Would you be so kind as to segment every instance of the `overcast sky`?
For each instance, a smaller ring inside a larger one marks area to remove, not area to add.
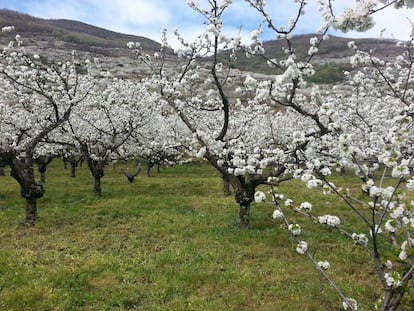
[[[186,5],[186,0],[0,0],[0,8],[6,8],[29,14],[37,17],[55,19],[62,18],[76,20],[118,32],[143,36],[160,41],[161,30],[165,27],[169,30],[169,37],[173,39],[172,30],[178,28],[185,38],[192,39],[204,28],[201,17]],[[392,10],[380,12],[375,15],[376,27],[366,33],[332,33],[332,34],[349,37],[378,37],[382,29],[386,28],[385,37],[407,40],[411,29],[409,19],[414,23],[414,10]],[[245,38],[249,38],[249,33],[260,25],[261,19],[259,15],[247,5],[244,0],[233,0],[233,4],[225,16],[226,33],[232,35],[239,33]],[[286,25],[289,18],[295,14],[297,6],[293,0],[267,0],[269,10],[277,26]],[[317,0],[309,0],[306,12],[295,34],[314,33],[320,25],[321,21],[318,15]],[[355,0],[335,0],[336,12],[341,12],[346,6],[352,4]],[[264,36],[264,40],[273,39],[273,34]],[[195,3],[207,3],[207,0],[196,0]],[[174,45],[174,39],[169,42]]]

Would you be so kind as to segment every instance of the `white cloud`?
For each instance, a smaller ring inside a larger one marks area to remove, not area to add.
[[[378,37],[382,29],[385,29],[384,37],[389,38],[393,38],[403,40],[408,40],[413,25],[410,22],[408,18],[412,18],[411,22],[414,23],[414,10],[402,9],[397,10],[392,8],[392,9],[377,12],[374,16],[374,20],[376,24],[374,27],[365,33],[350,32],[350,33],[345,35],[348,37]]]
[[[352,31],[345,33],[337,32],[336,35],[357,38],[379,37],[382,30],[386,29],[383,35],[386,38],[394,38],[403,40],[407,40],[411,32],[411,25],[407,18],[414,16],[414,9],[396,9],[392,6],[382,10],[381,10],[372,15],[375,23],[374,27],[365,32],[360,32]],[[344,0],[337,0],[334,2],[335,6],[335,13],[338,14],[342,12],[349,7],[355,7],[356,1]],[[414,22],[413,18],[412,22]]]
[[[94,12],[90,12],[91,19],[95,15],[99,20],[108,22],[124,24],[130,24],[141,26],[161,24],[169,22],[172,13],[167,5],[163,5],[160,1],[136,0],[124,0],[120,1],[106,0],[90,0],[89,3],[95,8]]]
[[[68,0],[64,1],[55,2],[51,1],[45,1],[41,3],[34,1],[27,1],[23,6],[24,12],[36,17],[46,18],[47,19],[55,19],[62,18],[69,19],[84,20],[87,15],[85,13],[84,4],[76,0]]]

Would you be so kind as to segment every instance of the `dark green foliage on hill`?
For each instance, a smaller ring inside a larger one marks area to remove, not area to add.
[[[343,81],[345,77],[344,75],[344,71],[351,70],[350,65],[346,64],[337,63],[331,62],[314,66],[315,70],[315,74],[312,76],[306,79],[308,82],[319,83],[334,83]]]

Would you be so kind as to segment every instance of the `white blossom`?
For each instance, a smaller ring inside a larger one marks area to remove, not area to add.
[[[196,156],[199,158],[203,158],[207,151],[207,149],[204,145],[198,152]]]
[[[414,191],[414,179],[412,178],[408,180],[407,179],[406,187],[408,191]]]
[[[351,305],[353,310],[358,310],[358,305],[356,300],[352,298],[348,297],[347,297],[345,302],[344,300],[342,304],[344,309],[344,310],[348,310],[349,309],[349,305]]]
[[[353,241],[357,244],[360,244],[364,246],[367,246],[368,242],[368,237],[364,234],[363,233],[359,234],[353,233],[352,236]]]
[[[320,261],[317,263],[319,267],[320,267],[325,270],[328,270],[330,268],[330,264],[329,262],[325,260],[326,261]]]
[[[272,215],[273,219],[277,219],[283,217],[283,213],[278,209],[276,209],[274,210]]]
[[[260,203],[260,202],[264,202],[266,200],[266,196],[264,192],[260,191],[256,191],[254,196],[255,202]]]
[[[319,215],[318,220],[320,224],[325,224],[329,226],[335,227],[339,225],[340,224],[340,220],[339,217],[330,215],[323,215],[325,216],[320,216]]]
[[[398,165],[400,166],[395,166],[392,171],[392,177],[397,178],[401,178],[410,174],[409,168],[407,166],[403,165]]]
[[[306,254],[304,253],[308,250],[308,246],[307,242],[303,241],[299,241],[297,245],[296,250],[299,254]]]
[[[385,229],[389,232],[393,233],[397,230],[396,229],[394,225],[394,220],[390,219],[391,220],[387,220],[385,224]]]
[[[300,204],[299,208],[304,210],[308,212],[310,212],[312,209],[312,204],[308,202],[304,202]]]
[[[387,286],[395,288],[401,286],[401,277],[399,273],[395,271],[391,271],[393,272],[388,272],[384,274],[384,278],[386,282]]]
[[[293,200],[291,199],[287,199],[284,201],[284,205],[287,206],[291,206],[293,202]]]
[[[291,233],[295,236],[297,236],[301,235],[301,229],[300,225],[296,224],[289,224],[288,228]]]
[[[250,33],[250,37],[252,41],[257,41],[260,36],[262,32],[261,30],[255,30]]]

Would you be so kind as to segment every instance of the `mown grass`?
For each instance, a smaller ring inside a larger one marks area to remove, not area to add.
[[[239,230],[237,226],[237,207],[232,198],[222,197],[220,180],[217,173],[207,165],[197,163],[167,168],[153,177],[139,176],[134,183],[128,183],[118,168],[107,167],[103,183],[103,197],[97,199],[92,192],[92,179],[86,167],[78,169],[77,178],[69,178],[69,171],[64,171],[60,161],[55,160],[47,171],[46,196],[39,201],[39,218],[36,227],[26,228],[18,224],[23,218],[24,201],[19,197],[18,184],[9,176],[0,176],[0,310],[257,310],[338,310],[342,302],[305,256],[298,255],[295,251],[296,242],[290,238],[281,222],[271,218],[273,207],[263,204],[253,204],[250,230]],[[309,231],[311,224],[297,214],[289,216],[304,225],[304,236],[316,257],[331,262],[330,273],[347,295],[358,299],[361,310],[372,310],[372,306],[381,293],[371,262],[361,250],[335,231],[318,227]],[[293,181],[279,189],[297,201],[306,200],[312,202],[323,213],[338,214],[352,224],[354,217],[332,198],[323,197]],[[410,310],[414,302],[414,294],[410,291],[401,310]]]

